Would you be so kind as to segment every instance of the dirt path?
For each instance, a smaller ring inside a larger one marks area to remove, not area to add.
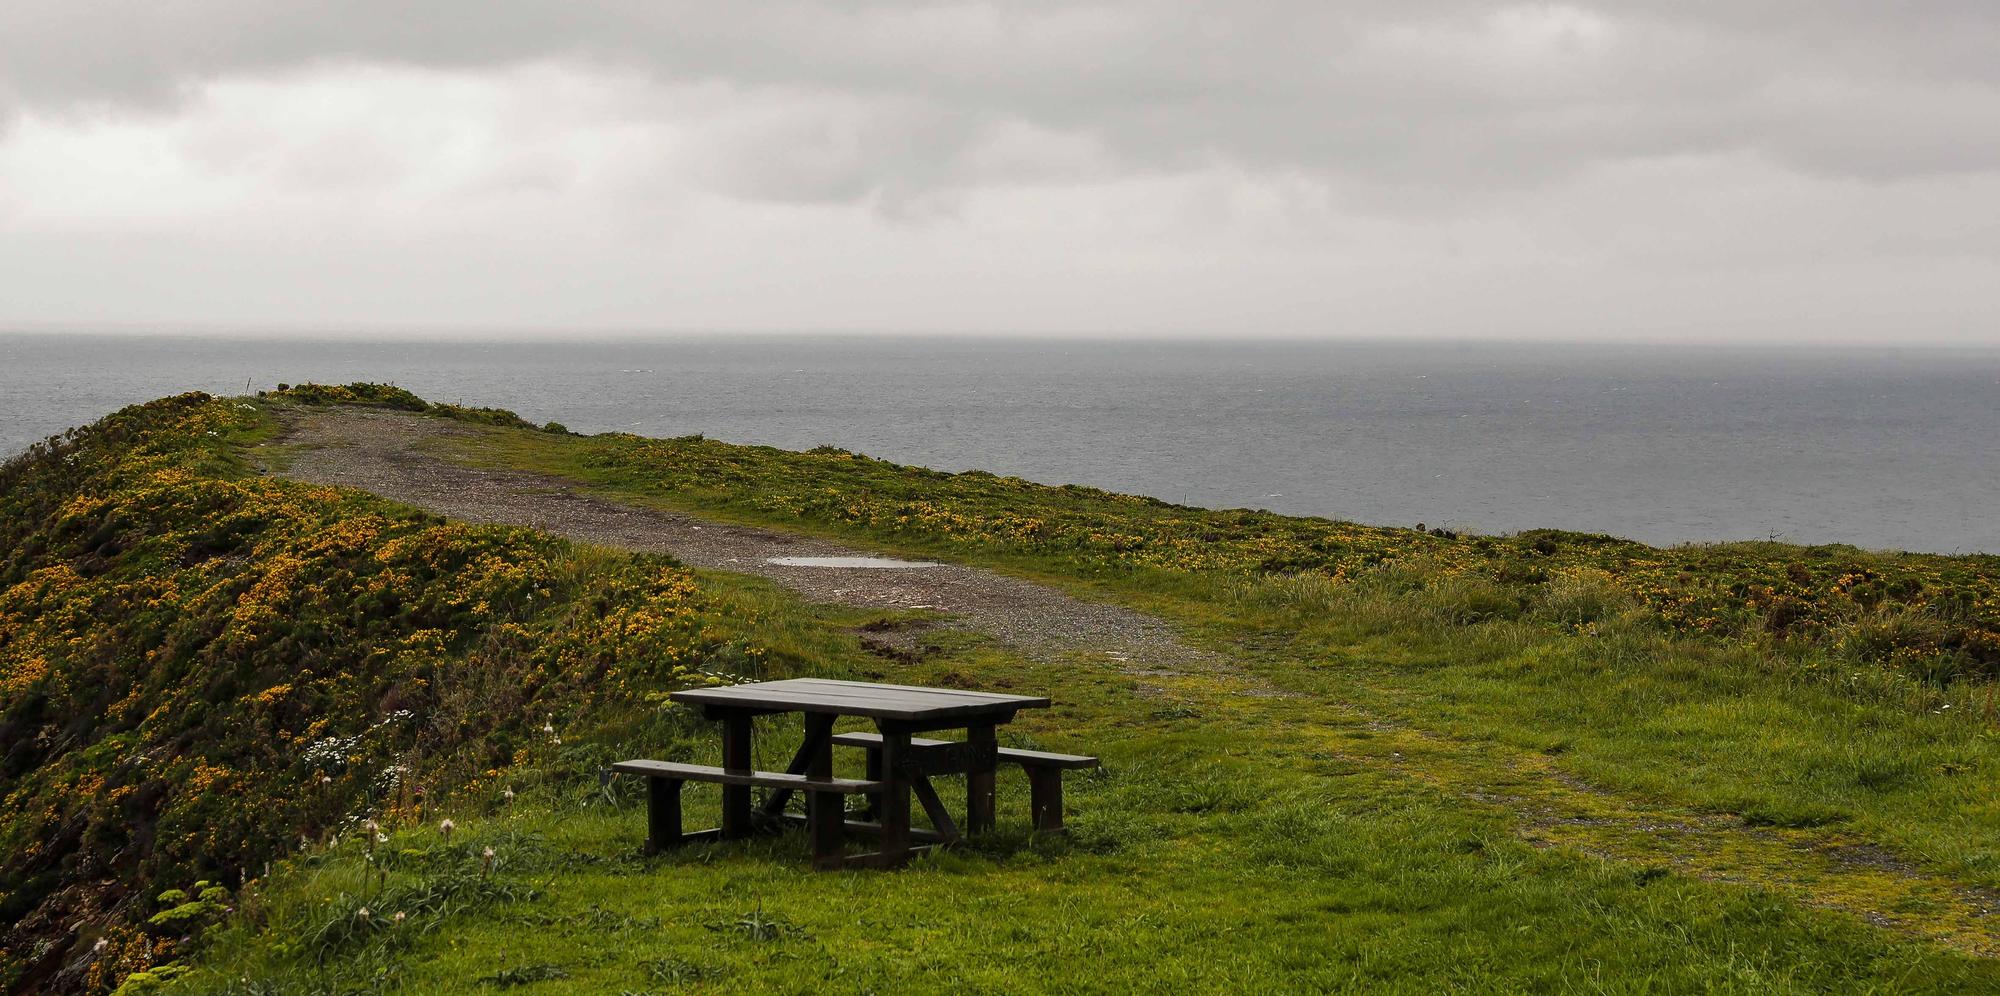
[[[1098,653],[1121,665],[1168,669],[1212,663],[1214,655],[1185,645],[1165,622],[1122,607],[1081,600],[1051,587],[979,569],[949,564],[893,569],[784,566],[771,559],[791,557],[868,557],[876,554],[810,537],[722,523],[618,503],[578,492],[572,482],[529,473],[468,468],[426,452],[425,443],[475,431],[444,420],[390,412],[351,409],[297,414],[279,443],[293,447],[283,475],[311,482],[352,486],[462,520],[530,526],[579,541],[631,550],[667,553],[690,565],[761,575],[819,602],[866,607],[937,610],[1027,653],[1042,657],[1067,652]]]

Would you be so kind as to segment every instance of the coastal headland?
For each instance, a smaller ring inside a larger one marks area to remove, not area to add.
[[[473,991],[526,984],[548,992],[962,988],[978,991],[1591,989],[1968,992],[2000,988],[2000,560],[1763,543],[1661,547],[1555,529],[1492,537],[1193,507],[1088,488],[902,466],[832,447],[797,452],[690,437],[580,436],[495,409],[433,404],[389,386],[300,386],[241,398],[183,395],[129,408],[35,448],[0,469],[0,984],[21,992]],[[810,873],[800,840],[776,838],[641,857],[642,787],[598,775],[626,755],[713,761],[707,726],[665,696],[679,688],[798,675],[1044,693],[1058,705],[1004,729],[1010,746],[1102,753],[1105,766],[1071,785],[1067,837],[1030,834],[1023,785],[1002,779],[1000,833],[893,874]]]

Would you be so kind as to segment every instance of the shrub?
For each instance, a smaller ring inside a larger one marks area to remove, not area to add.
[[[387,384],[357,382],[345,385],[321,385],[308,383],[294,386],[280,383],[277,390],[263,396],[306,404],[319,405],[346,404],[380,407],[416,412],[428,411],[432,406],[407,390]]]
[[[246,474],[230,458],[230,439],[263,426],[261,410],[194,394],[126,409],[0,466],[0,750],[9,797],[0,819],[0,897],[9,920],[58,928],[70,918],[36,913],[47,901],[124,910],[125,926],[172,944],[198,935],[228,901],[213,885],[157,891],[158,906],[117,902],[125,890],[202,878],[238,881],[288,848],[321,840],[359,812],[412,819],[422,811],[425,787],[468,785],[523,760],[561,762],[561,747],[539,732],[550,717],[641,709],[645,694],[719,680],[707,668],[752,669],[762,652],[714,628],[716,617],[692,575],[665,557],[576,558],[565,542],[527,530],[451,523],[368,496]],[[326,390],[307,385],[293,394],[416,409],[400,390],[365,384]],[[15,951],[63,939],[9,932],[0,946]],[[144,953],[126,971],[166,959]]]

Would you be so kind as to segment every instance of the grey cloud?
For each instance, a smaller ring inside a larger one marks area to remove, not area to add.
[[[0,89],[20,105],[62,114],[108,106],[169,107],[199,81],[342,61],[470,70],[558,59],[640,72],[663,86],[711,86],[754,110],[701,167],[712,184],[739,196],[788,202],[912,196],[1009,172],[978,151],[1013,124],[1090,145],[1128,172],[1220,162],[1464,195],[1546,182],[1599,161],[1754,152],[1804,171],[1876,181],[2000,168],[2000,9],[1986,0],[1938,0],[1890,5],[1864,0],[1756,0],[1601,4],[1323,3],[699,3],[360,2],[271,4],[252,0],[199,0],[170,4],[15,0],[0,11]]]

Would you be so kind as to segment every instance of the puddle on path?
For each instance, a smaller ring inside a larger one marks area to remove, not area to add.
[[[821,568],[902,569],[921,569],[943,566],[938,563],[901,560],[883,557],[853,556],[789,556],[767,558],[766,563],[779,566]]]

